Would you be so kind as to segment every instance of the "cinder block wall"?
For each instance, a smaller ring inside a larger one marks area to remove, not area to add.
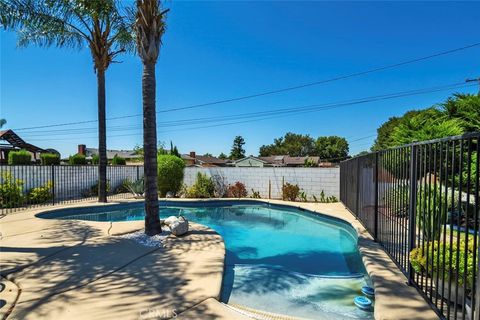
[[[282,167],[275,167],[257,168],[251,167],[247,168],[235,167],[213,167],[209,168],[187,167],[185,170],[184,183],[189,186],[194,183],[198,172],[204,173],[217,179],[223,180],[225,184],[233,184],[237,181],[242,182],[246,187],[250,196],[252,189],[259,192],[262,198],[268,198],[269,194],[269,181],[271,185],[271,199],[280,199],[282,196],[282,181],[298,185],[308,196],[310,201],[314,194],[317,198],[323,189],[326,196],[334,195],[339,199],[339,168],[304,168]]]

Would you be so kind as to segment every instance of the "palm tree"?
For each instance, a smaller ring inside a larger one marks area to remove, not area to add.
[[[143,104],[144,167],[145,185],[145,233],[148,235],[154,235],[162,232],[159,219],[159,210],[157,180],[157,143],[156,120],[156,82],[155,69],[162,42],[161,38],[165,31],[165,15],[168,10],[162,11],[159,0],[137,0],[136,5],[136,10],[135,28],[137,40],[137,50],[143,64],[142,88]]]
[[[0,119],[0,128],[2,128],[7,122],[5,119]]]
[[[0,0],[0,24],[5,29],[12,29],[17,31],[19,47],[31,44],[48,47],[52,46],[79,49],[86,46],[90,49],[97,78],[98,102],[99,171],[99,202],[106,202],[106,181],[107,158],[106,154],[105,83],[105,72],[118,54],[132,48],[134,44],[127,21],[120,12],[120,6],[115,0]]]

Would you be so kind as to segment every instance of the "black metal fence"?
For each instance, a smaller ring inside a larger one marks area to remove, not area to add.
[[[410,284],[416,287],[442,319],[480,319],[480,294],[476,294],[480,288],[479,267],[479,157],[480,133],[471,133],[466,135],[422,142],[381,151],[358,157],[342,162],[340,168],[340,199],[346,206],[362,223],[376,241],[380,243],[393,260],[408,278]]]
[[[54,165],[50,166],[36,165],[0,165],[0,215],[33,207],[44,206],[95,199],[98,194],[98,165]],[[124,182],[128,180],[133,182],[143,178],[143,166],[125,166],[107,166],[107,190],[109,198],[125,198],[132,196],[126,189]]]

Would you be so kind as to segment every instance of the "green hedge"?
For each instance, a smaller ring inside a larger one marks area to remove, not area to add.
[[[8,164],[11,165],[28,165],[32,164],[31,154],[28,151],[24,150],[21,150],[17,151],[12,151],[8,153]]]
[[[112,159],[112,165],[126,165],[126,160],[123,158],[117,155],[115,155]]]
[[[185,164],[182,159],[172,155],[158,155],[158,189],[160,196],[164,197],[168,191],[173,192],[175,195],[181,188],[184,175],[184,170]]]
[[[42,153],[40,156],[42,165],[59,165],[60,163],[60,157],[58,154],[50,153]]]
[[[72,165],[85,165],[86,163],[86,158],[85,156],[80,154],[75,154],[77,155],[70,156],[69,159],[69,164]]]
[[[98,165],[99,163],[99,156],[100,155],[96,154],[92,156],[92,160],[91,161],[93,165]]]

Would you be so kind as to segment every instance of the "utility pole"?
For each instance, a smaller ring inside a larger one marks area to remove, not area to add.
[[[465,81],[466,83],[473,82],[477,82],[479,86],[479,89],[478,96],[480,96],[480,76],[479,78],[473,79],[466,79]]]

